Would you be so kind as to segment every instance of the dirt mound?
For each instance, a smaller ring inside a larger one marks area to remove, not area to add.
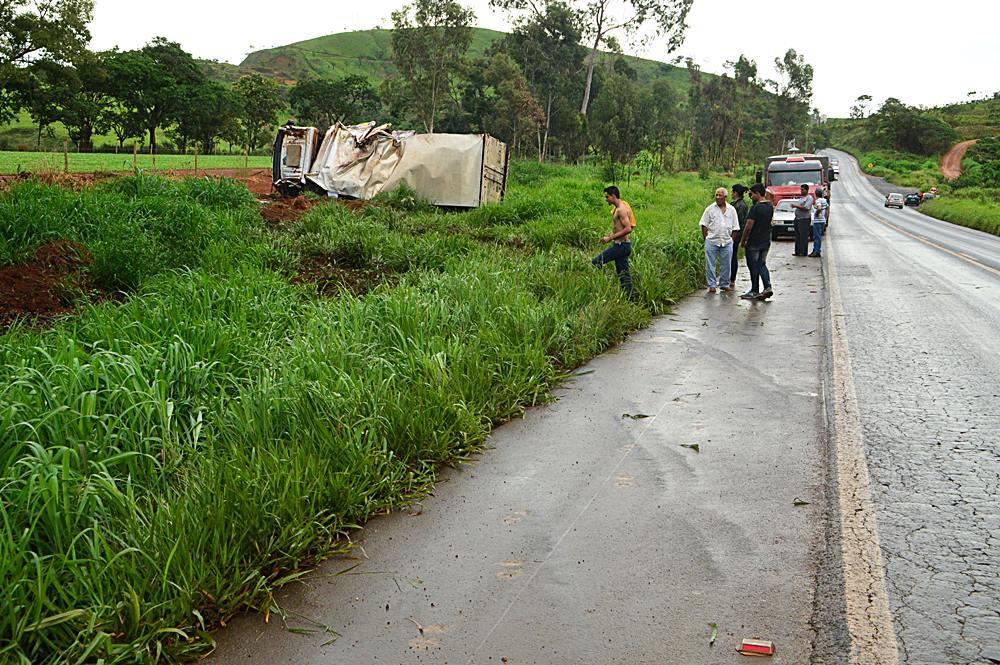
[[[338,296],[343,289],[355,295],[363,295],[382,284],[399,282],[398,274],[369,269],[348,268],[336,265],[326,257],[312,257],[303,261],[299,272],[291,281],[296,284],[312,283],[316,285],[319,294],[325,296]]]
[[[292,198],[284,198],[278,195],[270,195],[263,203],[261,209],[261,215],[270,225],[281,227],[293,222],[303,215],[308,210],[322,202],[322,200],[310,199],[303,196]]]
[[[57,240],[44,245],[37,250],[32,262],[0,268],[0,331],[5,330],[17,320],[25,320],[33,324],[42,323],[57,316],[71,312],[78,303],[95,295],[95,290],[87,273],[87,268],[92,262],[92,256],[86,247],[68,240]]]

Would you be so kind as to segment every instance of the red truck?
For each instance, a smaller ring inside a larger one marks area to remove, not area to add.
[[[766,158],[763,171],[756,171],[756,182],[765,184],[768,198],[778,211],[784,212],[784,206],[779,207],[779,202],[788,199],[798,199],[801,195],[800,185],[807,184],[811,195],[815,196],[817,187],[822,188],[828,201],[830,197],[831,183],[836,179],[828,156],[811,154],[795,153],[797,154],[777,155]],[[772,239],[784,234],[794,235],[794,231],[790,220],[783,219],[788,216],[776,214],[772,226]]]

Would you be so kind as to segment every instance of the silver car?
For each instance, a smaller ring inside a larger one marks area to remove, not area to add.
[[[891,193],[886,196],[884,207],[896,207],[900,209],[904,209],[905,200],[903,195],[899,193]]]

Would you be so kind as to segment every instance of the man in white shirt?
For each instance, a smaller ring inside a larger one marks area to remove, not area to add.
[[[824,192],[821,188],[817,188],[812,221],[812,233],[813,247],[809,257],[821,257],[822,238],[825,227],[828,220],[829,208],[828,200],[824,197]]]
[[[706,208],[701,219],[700,225],[703,235],[706,260],[706,277],[709,293],[716,293],[716,286],[720,284],[723,292],[733,291],[735,287],[730,282],[732,253],[734,249],[734,236],[740,229],[736,208],[726,202],[728,192],[723,186],[715,190],[715,202]],[[721,274],[717,282],[716,266],[718,262]]]

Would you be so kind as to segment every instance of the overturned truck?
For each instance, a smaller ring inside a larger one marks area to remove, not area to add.
[[[488,134],[422,134],[394,131],[389,124],[380,125],[370,122],[362,125],[347,126],[338,123],[327,131],[320,143],[317,128],[286,125],[279,129],[273,152],[272,179],[276,189],[284,195],[295,195],[306,189],[324,192],[331,196],[365,200],[402,185],[408,186],[421,197],[439,206],[469,208],[501,201],[505,194],[509,157],[507,145]]]

